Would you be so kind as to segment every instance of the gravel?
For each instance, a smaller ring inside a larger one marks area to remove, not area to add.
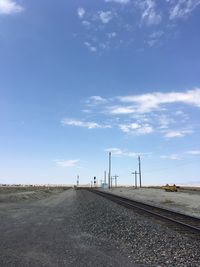
[[[108,191],[112,193],[130,198],[134,200],[137,200],[142,202],[146,202],[152,205],[155,205],[183,213],[193,216],[199,217],[200,219],[200,190],[186,190],[178,189],[178,192],[167,192],[166,193],[164,189],[152,188],[141,188],[135,189],[132,187],[123,187],[119,188],[105,189],[102,191]]]
[[[156,221],[120,206],[106,199],[97,196],[90,192],[87,195],[84,191],[80,191],[77,196],[79,201],[77,201],[81,213],[79,214],[82,227],[81,226],[82,231],[90,233],[98,237],[100,241],[105,239],[111,242],[116,242],[116,246],[127,255],[131,262],[142,264],[145,266],[193,266],[191,267],[200,266],[200,239],[195,237],[187,236],[168,228]]]
[[[93,193],[83,190],[68,190],[44,199],[30,202],[20,202],[10,205],[0,205],[0,216],[1,220],[0,229],[0,266],[31,267],[50,266],[54,267],[67,266],[82,266],[86,267],[107,266],[123,267],[130,266],[138,267],[155,266],[183,266],[200,267],[199,253],[200,249],[200,244],[197,238],[189,236],[185,236],[173,230],[167,228],[157,221],[131,211]]]

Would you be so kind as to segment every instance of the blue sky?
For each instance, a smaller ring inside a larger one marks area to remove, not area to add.
[[[199,135],[200,95],[200,0],[126,0],[66,1],[0,0],[0,177],[0,183],[75,183],[77,174],[80,174],[80,183],[89,183],[94,175],[100,180],[103,176],[103,172],[108,169],[108,151],[112,151],[112,174],[118,174],[120,184],[130,184],[134,181],[131,174],[137,167],[137,156],[141,154],[144,184],[184,183],[200,181],[199,173],[200,147]]]

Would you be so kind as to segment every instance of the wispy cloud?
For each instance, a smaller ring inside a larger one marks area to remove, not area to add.
[[[144,152],[132,152],[125,150],[119,149],[121,148],[112,147],[110,148],[108,148],[103,151],[107,152],[111,152],[113,156],[118,156],[133,157],[138,157],[139,155],[142,156],[146,156],[151,154],[153,153],[148,152],[142,153]]]
[[[139,135],[143,135],[148,134],[153,132],[154,130],[152,126],[148,124],[131,123],[129,124],[123,124],[119,125],[119,128],[125,133],[129,133]]]
[[[160,158],[163,159],[177,160],[180,160],[182,158],[177,154],[173,154],[169,155],[161,155]]]
[[[125,96],[119,97],[119,101],[126,103],[133,103],[133,104],[132,108],[139,113],[144,113],[149,112],[160,109],[162,105],[167,104],[181,103],[191,105],[198,107],[200,107],[200,88],[195,88],[197,89],[187,91],[185,92],[175,92],[165,93],[157,92],[146,94],[139,95]]]
[[[188,156],[200,156],[200,150],[187,150],[189,151],[185,151],[181,153],[179,152],[180,153],[175,153],[168,155],[161,155],[160,158],[162,159],[177,160],[181,160],[188,159]]]
[[[86,20],[82,20],[82,25],[84,25],[86,27],[90,27],[91,25],[91,23],[90,22]]]
[[[55,160],[55,161],[58,166],[65,167],[76,167],[77,163],[81,161],[78,159],[74,159],[76,160]]]
[[[0,0],[0,14],[9,15],[14,13],[18,13],[22,11],[23,9],[24,8],[20,5],[16,3],[18,2],[11,0]]]
[[[92,52],[96,52],[97,51],[97,47],[93,46],[92,44],[88,42],[84,42],[84,45]]]
[[[172,6],[170,10],[170,20],[173,20],[179,18],[184,18],[190,15],[193,10],[197,8],[198,5],[200,5],[200,0],[177,0],[175,5]],[[176,1],[174,1],[170,0],[166,1],[172,4]]]
[[[131,114],[135,112],[136,110],[131,106],[111,106],[108,108],[108,112],[111,114],[116,115]]]
[[[110,11],[99,11],[99,17],[102,23],[106,24],[110,22],[110,21],[113,17],[114,16],[112,12]]]
[[[113,38],[117,36],[116,32],[110,32],[107,34],[108,38]]]
[[[194,155],[195,156],[200,155],[200,150],[188,150],[190,151],[186,151],[185,153],[190,155]]]
[[[94,122],[83,121],[74,119],[70,119],[66,118],[62,120],[61,123],[64,126],[73,126],[85,128],[91,129],[106,128],[111,128],[111,126],[109,125],[102,125],[98,123]]]
[[[183,137],[187,135],[192,133],[194,131],[190,130],[174,130],[170,131],[170,130],[166,132],[165,131],[164,137],[168,138],[172,138]]]
[[[149,35],[148,40],[147,42],[150,47],[152,47],[156,45],[160,44],[161,37],[163,36],[164,32],[162,31],[156,31]]]
[[[111,128],[120,130],[123,134],[139,136],[149,135],[153,133],[160,135],[166,139],[181,138],[195,133],[198,128],[198,124],[191,121],[191,117],[193,114],[193,109],[195,108],[200,110],[200,88],[186,91],[176,92],[177,91],[161,93],[163,92],[153,92],[151,93],[126,96],[117,96],[105,98],[99,95],[94,95],[83,101],[84,107],[81,109],[83,113],[88,114],[87,117],[94,118],[91,120],[83,119],[65,118],[61,121],[62,125],[69,126],[80,127],[90,129],[100,129]]]
[[[118,49],[124,46],[134,46],[137,51],[145,50],[145,47],[151,48],[155,48],[163,44],[165,40],[171,38],[172,34],[170,25],[176,25],[175,19],[182,18],[187,18],[200,4],[200,0],[166,0],[162,2],[168,2],[161,5],[159,1],[151,0],[104,0],[104,8],[98,8],[87,11],[82,7],[77,8],[77,13],[83,27],[84,34],[79,35],[90,43],[93,43],[92,48],[88,47],[91,51],[96,51],[100,54],[104,51],[109,51],[112,49]],[[145,29],[148,25],[148,31]]]
[[[174,118],[170,117],[169,116],[165,114],[160,114],[162,115],[158,116],[158,120],[159,128],[162,129],[168,129],[169,125],[176,122],[176,120]]]
[[[142,23],[146,23],[148,25],[159,24],[161,22],[162,18],[161,14],[157,13],[156,10],[156,2],[153,0],[140,0],[136,1],[136,3],[140,8],[142,10],[142,14],[141,17]]]
[[[83,7],[79,7],[77,10],[77,13],[80,19],[82,19],[84,17],[85,13],[86,13],[84,8]]]
[[[104,150],[106,151],[104,152],[110,152],[114,155],[120,156],[124,155],[124,152],[119,148],[108,148]]]
[[[89,97],[89,98],[86,102],[86,104],[94,106],[93,105],[105,104],[107,101],[107,99],[97,95],[95,96],[93,96]]]

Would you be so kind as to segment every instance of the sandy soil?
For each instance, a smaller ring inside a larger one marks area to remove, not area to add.
[[[194,216],[199,217],[200,219],[200,191],[188,191],[181,192],[183,191],[175,192],[166,192],[162,189],[143,188],[139,189],[129,188],[114,188],[109,190],[107,189],[103,189],[110,192],[111,193],[124,196],[132,199],[140,201],[170,209]]]
[[[65,189],[63,188],[59,188],[37,187],[0,187],[0,204],[3,203],[13,203],[21,201],[28,201],[42,199],[54,194],[61,192]]]

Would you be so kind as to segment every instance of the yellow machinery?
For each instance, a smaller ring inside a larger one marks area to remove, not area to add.
[[[177,186],[175,184],[173,185],[166,184],[166,186],[161,187],[166,190],[164,191],[171,192],[177,192],[178,190],[177,191]]]

